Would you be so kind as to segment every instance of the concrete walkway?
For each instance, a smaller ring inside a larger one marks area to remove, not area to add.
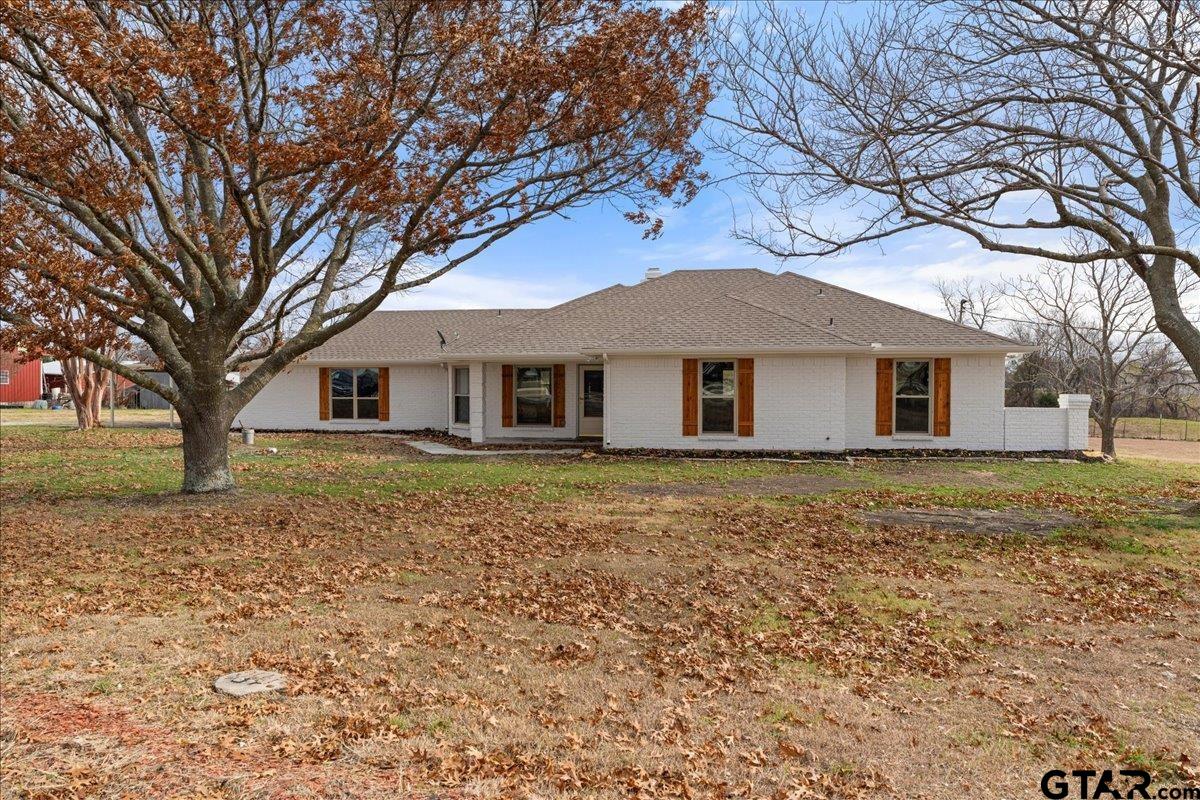
[[[438,442],[418,440],[404,440],[404,443],[427,454],[442,456],[489,456],[516,455],[576,455],[583,452],[583,448],[544,449],[534,448],[522,449],[486,450],[462,449]]]

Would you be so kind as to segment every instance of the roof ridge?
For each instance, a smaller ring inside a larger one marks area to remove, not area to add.
[[[737,299],[727,291],[722,293],[701,299],[694,302],[673,308],[671,311],[660,314],[640,325],[621,332],[618,336],[612,337],[606,341],[617,342],[624,338],[631,336],[648,327],[695,306],[723,297]],[[768,276],[764,280],[749,287],[746,290],[760,286],[776,276],[757,268],[729,268],[722,271],[756,271]],[[688,270],[675,270],[653,280],[659,280],[677,272],[715,272],[720,270],[697,268]]]
[[[560,314],[575,309],[591,305],[601,299],[598,295],[607,291],[618,289],[626,290],[633,288],[621,283],[617,283],[602,288],[576,298],[565,301],[549,308],[537,310],[538,312],[505,327],[511,329],[518,329],[522,327],[545,319],[556,311]],[[487,338],[489,338],[482,334],[478,337],[456,343],[460,346],[472,345]],[[564,307],[569,305],[570,309]]]
[[[1019,345],[1023,346],[1021,342],[980,328],[976,328],[906,306],[869,295],[818,279],[806,275],[802,275],[788,270],[779,275],[789,275],[802,280],[828,287],[859,297],[887,305],[893,308],[919,315],[931,320],[974,333],[981,333],[1006,343]]]
[[[861,347],[865,347],[869,344],[842,335],[832,331],[828,331],[818,326],[796,317],[791,314],[771,309],[735,295],[728,295],[733,299],[751,306],[787,319],[817,331],[821,333]]]

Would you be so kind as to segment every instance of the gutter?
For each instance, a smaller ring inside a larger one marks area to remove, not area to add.
[[[620,350],[591,348],[570,352],[548,353],[444,353],[434,357],[422,358],[342,358],[300,359],[292,363],[313,366],[370,366],[382,364],[413,365],[426,365],[478,361],[490,362],[533,363],[551,361],[579,361],[606,362],[613,357],[674,356],[785,355],[836,356],[908,355],[925,357],[930,354],[945,355],[1001,355],[1036,353],[1037,347],[1015,344],[1004,346],[948,347],[932,345],[881,346],[874,345],[857,348],[834,347],[826,348],[764,347],[721,347]]]

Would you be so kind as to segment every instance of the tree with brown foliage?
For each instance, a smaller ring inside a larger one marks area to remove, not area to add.
[[[100,411],[110,386],[110,372],[99,364],[84,358],[83,352],[97,352],[107,359],[113,359],[122,339],[116,325],[75,299],[70,292],[38,275],[24,275],[21,271],[6,269],[0,277],[0,296],[6,309],[5,322],[0,328],[0,348],[25,351],[32,354],[57,358],[62,366],[64,382],[77,418],[77,429],[87,430],[101,425]],[[4,223],[14,216],[0,209],[0,251],[16,245],[17,228]],[[75,265],[83,273],[83,265]]]
[[[1200,227],[1200,3],[1195,0],[933,0],[872,6],[863,19],[845,20],[832,8],[764,3],[735,15],[722,42],[722,81],[733,110],[719,116],[718,145],[731,155],[744,186],[764,207],[768,221],[740,233],[782,258],[831,254],[904,232],[939,227],[960,232],[990,251],[1044,258],[1067,264],[1119,263],[1146,287],[1157,325],[1200,375],[1200,329],[1179,295],[1184,277],[1200,275],[1197,231]],[[1086,233],[1096,245],[1083,253],[1068,248],[1065,233]]]
[[[438,0],[93,2],[89,0],[33,0],[0,9],[0,175],[5,281],[4,320],[29,325],[34,281],[50,283],[152,349],[179,388],[164,388],[90,347],[87,358],[165,396],[179,412],[184,438],[185,492],[229,489],[228,430],[238,410],[288,363],[364,318],[390,295],[429,282],[526,224],[599,199],[622,203],[630,220],[657,231],[649,209],[666,199],[689,199],[697,184],[699,156],[689,143],[710,96],[702,57],[710,16],[699,2],[673,10],[615,0]],[[224,376],[243,365],[254,365],[239,386],[227,388]]]

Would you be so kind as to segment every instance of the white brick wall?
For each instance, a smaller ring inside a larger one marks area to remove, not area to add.
[[[565,409],[566,427],[515,425],[507,428],[502,426],[502,383],[500,363],[484,363],[483,368],[484,438],[577,438],[578,400],[578,363],[566,363],[565,380]],[[526,362],[526,366],[553,366],[550,362]]]
[[[1014,451],[1064,450],[1086,450],[1088,435],[1088,415],[1091,399],[1089,395],[1065,394],[1059,396],[1059,408],[1005,408],[1005,448]]]
[[[613,357],[606,366],[606,443],[613,448],[815,450],[918,448],[950,448],[1022,451],[1085,449],[1087,441],[1089,398],[1085,395],[1061,395],[1061,408],[1004,408],[1004,360],[1002,356],[952,356],[951,437],[878,437],[874,435],[875,365],[873,357],[755,356],[755,436],[682,436],[682,359],[678,357]],[[473,362],[471,366],[472,426],[450,426],[450,376],[442,365],[390,365],[390,422],[318,420],[317,366],[294,365],[273,379],[240,413],[234,423],[258,429],[345,430],[382,430],[449,429],[462,436],[481,433],[485,438],[576,438],[578,411],[578,363],[566,364],[566,427],[501,427],[501,364]]]
[[[755,435],[751,437],[707,436],[682,436],[682,359],[678,357],[614,357],[609,360],[606,393],[608,445],[614,448],[839,450],[845,448],[845,359],[841,357],[755,356]]]
[[[1004,400],[1005,360],[1003,355],[951,356],[951,436],[900,436],[880,437],[875,435],[875,359],[868,357],[847,358],[847,388],[846,393],[847,449],[947,448],[951,449],[998,450],[1004,447]],[[935,357],[935,354],[914,357]]]
[[[389,422],[337,420],[321,421],[319,417],[318,398],[319,367],[296,363],[273,379],[241,410],[234,423],[261,430],[412,430],[430,428],[446,430],[448,417],[448,389],[445,369],[440,365],[389,365],[390,417]]]

